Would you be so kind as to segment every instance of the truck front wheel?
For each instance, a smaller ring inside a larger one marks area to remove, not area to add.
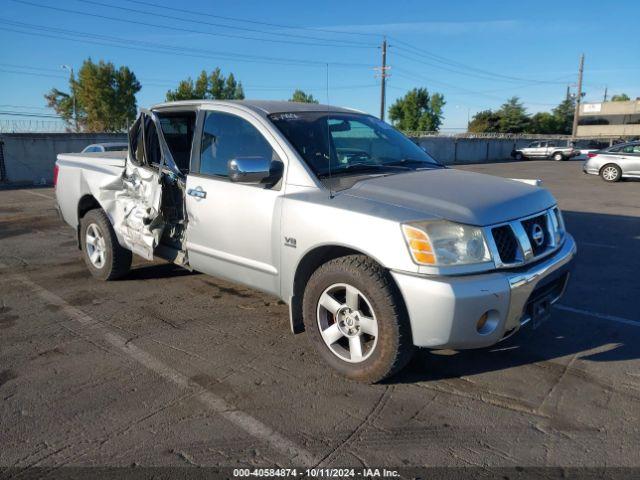
[[[119,245],[114,231],[108,218],[102,209],[96,209],[88,211],[80,221],[80,237],[84,260],[89,270],[94,277],[101,280],[114,280],[120,278],[129,272],[132,260],[132,252]]]
[[[313,273],[306,287],[303,303],[304,322],[311,341],[324,359],[335,369],[347,377],[361,382],[372,383],[378,382],[396,373],[408,363],[414,351],[409,323],[402,299],[388,272],[368,257],[361,255],[350,255],[329,261]]]

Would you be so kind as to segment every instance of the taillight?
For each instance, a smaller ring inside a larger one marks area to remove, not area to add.
[[[590,152],[587,154],[588,158],[593,158],[597,156],[598,154],[599,153]]]
[[[53,182],[54,188],[57,184],[59,170],[59,167],[57,163],[55,165],[54,163],[53,178]]]

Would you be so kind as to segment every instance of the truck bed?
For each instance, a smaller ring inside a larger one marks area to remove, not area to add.
[[[113,152],[69,153],[58,154],[57,161],[58,173],[56,187],[56,195],[61,214],[65,221],[75,228],[78,224],[78,207],[81,197],[89,195],[94,197],[101,205],[105,206],[112,202],[114,194],[120,187],[109,188],[109,185],[119,180],[125,166],[127,152],[121,151]]]
[[[84,165],[89,165],[94,164],[98,165],[118,167],[123,168],[126,159],[127,153],[126,151],[112,151],[110,152],[71,153],[62,153],[57,156],[58,160],[74,163],[81,163]]]

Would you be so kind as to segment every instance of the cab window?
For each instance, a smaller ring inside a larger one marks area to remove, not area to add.
[[[278,159],[277,155],[263,135],[249,122],[235,115],[219,112],[207,112],[204,122],[200,154],[200,169],[199,173],[224,178],[228,178],[228,162],[233,159],[251,157],[258,157],[267,158],[273,161]]]

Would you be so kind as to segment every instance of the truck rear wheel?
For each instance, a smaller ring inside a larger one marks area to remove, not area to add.
[[[129,272],[132,260],[132,252],[119,245],[114,231],[108,218],[102,209],[95,209],[87,212],[80,222],[80,237],[84,260],[90,272],[95,278],[106,281],[121,278]]]
[[[311,341],[325,361],[342,374],[351,379],[368,383],[378,382],[396,373],[408,363],[414,351],[408,319],[401,296],[387,271],[365,255],[352,255],[331,260],[316,270],[307,283],[303,301],[304,324]]]
[[[555,152],[552,157],[554,161],[560,161],[565,160],[565,159],[564,155],[560,152]]]

